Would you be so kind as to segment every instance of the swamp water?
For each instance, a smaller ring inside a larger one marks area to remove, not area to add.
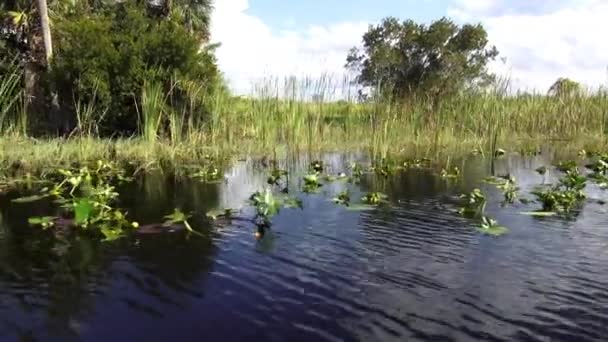
[[[539,204],[500,206],[502,195],[494,186],[480,183],[489,171],[488,160],[472,159],[461,165],[462,178],[455,182],[424,170],[410,170],[385,178],[365,175],[358,186],[337,181],[324,186],[318,194],[296,193],[303,201],[303,209],[282,209],[263,238],[256,241],[251,222],[212,223],[204,214],[215,207],[242,207],[252,192],[265,188],[269,170],[252,161],[237,162],[226,174],[226,182],[205,185],[196,180],[180,180],[160,175],[148,175],[121,189],[121,206],[128,209],[129,216],[143,224],[158,222],[176,207],[194,213],[190,223],[202,236],[177,233],[140,235],[109,243],[83,239],[63,241],[26,224],[28,216],[48,214],[48,203],[16,204],[7,197],[0,199],[0,340],[47,341],[231,341],[235,340],[286,341],[603,341],[608,337],[608,208],[591,199],[606,199],[608,194],[593,186],[587,186],[588,202],[571,218],[526,216],[520,213],[537,209]],[[488,198],[487,213],[510,230],[498,238],[478,232],[478,222],[460,217],[455,197],[479,186]],[[534,170],[550,161],[540,157],[505,157],[497,161],[494,172],[515,176],[524,196],[538,183],[556,181],[552,171],[542,178]],[[351,188],[353,201],[369,191],[381,191],[389,195],[389,203],[367,211],[350,211],[330,200],[346,187]],[[360,155],[327,154],[321,157],[328,172],[341,172]],[[300,178],[311,159],[303,158],[288,163],[293,190],[301,186]],[[245,207],[243,216],[254,212]]]

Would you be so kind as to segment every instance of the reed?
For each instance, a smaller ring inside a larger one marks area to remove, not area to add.
[[[606,148],[608,98],[604,92],[564,98],[533,94],[508,95],[502,91],[464,93],[435,103],[424,97],[414,97],[399,101],[385,98],[372,98],[364,102],[357,101],[357,90],[349,80],[333,79],[326,74],[319,78],[266,79],[257,85],[253,94],[247,97],[237,97],[223,91],[208,95],[195,84],[175,85],[185,88],[190,100],[185,106],[175,107],[168,103],[171,97],[158,84],[146,83],[138,103],[140,135],[130,138],[109,140],[96,137],[96,108],[83,104],[78,120],[81,134],[67,139],[53,138],[37,140],[20,133],[8,135],[8,126],[15,127],[18,120],[0,120],[2,154],[0,164],[9,165],[12,161],[25,159],[34,167],[100,157],[121,159],[144,165],[186,165],[199,162],[209,153],[229,155],[269,154],[278,147],[293,151],[340,151],[363,150],[377,158],[396,154],[440,159],[468,153],[474,150],[493,151],[497,148],[529,150],[545,145],[559,146],[562,152],[575,152],[580,149],[599,150]],[[13,119],[18,102],[12,96],[19,75],[0,77],[2,113],[7,113],[10,106]]]

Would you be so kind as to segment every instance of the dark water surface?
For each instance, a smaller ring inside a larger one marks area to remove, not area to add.
[[[192,223],[205,237],[176,234],[134,237],[112,244],[86,240],[63,242],[26,226],[27,216],[49,213],[43,205],[11,204],[7,198],[1,199],[0,260],[0,340],[75,341],[547,341],[606,341],[608,337],[608,216],[606,207],[590,201],[574,219],[528,217],[519,212],[536,209],[535,205],[500,208],[501,194],[490,185],[481,185],[490,198],[487,212],[510,230],[508,234],[497,238],[477,233],[474,222],[457,216],[454,196],[479,185],[488,168],[485,162],[472,160],[464,164],[464,179],[454,186],[427,171],[408,171],[385,180],[368,177],[358,186],[336,183],[325,186],[319,195],[298,194],[304,200],[304,209],[285,209],[273,220],[273,229],[259,242],[254,237],[255,227],[241,220],[227,225],[212,224],[203,216],[213,207],[239,207],[253,191],[264,188],[268,172],[253,162],[239,162],[228,172],[225,184],[208,185],[158,176],[147,176],[123,192],[122,205],[129,209],[129,215],[143,223],[158,222],[176,206],[195,213]],[[390,195],[390,205],[365,212],[348,211],[328,200],[346,186],[355,191],[382,191]],[[528,158],[512,157],[499,161],[495,171],[514,175],[525,192],[544,180],[533,170],[546,162],[540,157]],[[322,157],[331,170],[340,171],[357,156],[335,154]],[[607,199],[601,190],[590,187],[588,193],[591,199]],[[288,164],[292,170],[301,170],[309,161],[303,158]]]

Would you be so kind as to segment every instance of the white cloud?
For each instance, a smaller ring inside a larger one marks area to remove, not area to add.
[[[568,77],[581,82],[590,87],[596,87],[607,82],[608,50],[605,44],[605,34],[608,30],[608,0],[560,0],[556,1],[500,0],[459,0],[447,13],[462,21],[481,21],[487,29],[491,43],[496,45],[502,56],[507,58],[507,65],[495,65],[495,70],[508,71],[516,87],[546,91],[558,77]]]
[[[507,60],[506,65],[498,62],[491,67],[496,71],[510,77],[515,87],[545,91],[559,77],[568,77],[595,87],[607,81],[608,49],[604,43],[608,25],[608,0],[454,0],[448,11],[448,15],[462,22],[482,22],[489,32],[490,40]],[[361,38],[369,23],[346,21],[325,26],[295,27],[293,21],[287,17],[284,31],[274,31],[259,18],[248,13],[249,0],[217,0],[213,17],[212,39],[223,44],[217,51],[218,60],[232,87],[238,93],[250,93],[252,84],[262,78],[273,77],[283,78],[292,75],[318,77],[328,72],[340,80],[344,72],[345,55],[350,48],[360,44]]]
[[[324,26],[312,26],[302,30],[286,30],[275,32],[259,18],[247,13],[249,6],[248,0],[222,0],[216,2],[215,9],[212,20],[212,39],[222,44],[218,50],[217,55],[221,70],[225,73],[233,89],[240,94],[250,92],[252,84],[262,78],[277,77],[281,79],[291,75],[318,77],[323,74],[330,74],[338,80],[342,77],[347,51],[352,47],[359,44],[362,35],[368,24],[361,22],[345,22]]]

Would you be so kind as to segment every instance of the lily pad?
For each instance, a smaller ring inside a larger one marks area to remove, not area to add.
[[[519,214],[524,215],[538,217],[547,217],[556,216],[557,214],[556,212],[546,211],[535,211],[531,212],[522,212]]]
[[[495,237],[503,235],[507,233],[508,229],[505,227],[495,225],[497,226],[486,227],[478,227],[477,230],[482,233],[488,235],[495,236]]]
[[[349,211],[366,211],[373,210],[377,208],[377,206],[365,204],[352,204],[344,208]]]

